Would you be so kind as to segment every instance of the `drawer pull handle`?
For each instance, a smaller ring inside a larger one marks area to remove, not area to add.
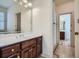
[[[10,50],[13,52],[16,50],[14,49]]]

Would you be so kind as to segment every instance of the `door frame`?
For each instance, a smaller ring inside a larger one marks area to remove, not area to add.
[[[74,12],[66,12],[66,13],[62,13],[57,15],[56,19],[57,18],[57,22],[59,22],[59,23],[57,23],[58,24],[58,28],[59,30],[58,30],[59,33],[58,34],[59,34],[59,39],[60,39],[60,21],[59,21],[59,17],[60,15],[71,14],[71,19],[70,19],[71,25],[70,25],[70,31],[72,34],[70,34],[71,37],[70,37],[70,40],[71,40],[71,46],[75,46],[75,34],[74,33],[75,33],[75,22],[74,22]],[[72,28],[73,25],[73,28]],[[73,31],[72,30],[73,30]],[[74,42],[73,42],[74,41]],[[73,43],[74,43],[74,44]]]

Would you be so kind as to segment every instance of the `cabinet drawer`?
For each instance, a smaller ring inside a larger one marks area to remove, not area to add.
[[[26,48],[26,47],[30,46],[35,43],[36,43],[36,40],[35,39],[31,39],[33,40],[26,41],[22,43],[22,49]]]
[[[2,57],[7,57],[19,51],[20,51],[20,45],[18,43],[17,45],[13,45],[2,49]]]

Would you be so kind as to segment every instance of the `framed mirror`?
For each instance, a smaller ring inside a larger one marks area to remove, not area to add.
[[[5,34],[18,33],[25,33],[33,31],[32,30],[32,0],[0,0],[0,34]]]

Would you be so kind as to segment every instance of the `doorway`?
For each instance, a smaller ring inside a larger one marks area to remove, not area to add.
[[[62,0],[58,1],[60,0],[55,0],[55,9],[56,23],[56,30],[57,36],[56,37],[56,41],[58,41],[58,43],[56,49],[54,53],[56,56],[56,57],[60,58],[64,58],[62,57],[67,58],[71,58],[75,56],[75,33],[74,35],[75,31],[75,29],[74,31],[75,27],[74,23],[75,25],[74,18],[74,9],[73,11],[74,7],[73,4],[74,6],[73,2],[74,4],[74,0],[70,1],[72,0]]]
[[[58,29],[59,27],[60,38],[58,46],[57,46],[55,51],[54,54],[56,57],[61,58],[70,58],[75,57],[75,52],[74,47],[72,47],[74,44],[74,25],[73,27],[74,23],[74,20],[73,15],[74,17],[73,13],[67,13],[59,15],[58,20],[59,24],[57,25],[59,25]]]
[[[64,40],[69,42],[70,44],[71,42],[71,28],[72,30],[71,25],[71,14],[62,14],[60,15],[59,16],[59,20],[60,28],[59,26],[60,30],[59,29],[60,33],[60,40]]]

